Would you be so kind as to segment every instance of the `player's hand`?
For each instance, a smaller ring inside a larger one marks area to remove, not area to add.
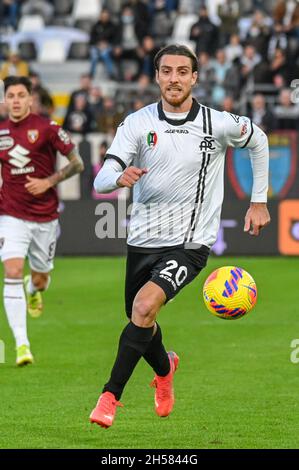
[[[51,186],[51,184],[48,178],[37,178],[31,177],[27,175],[27,181],[28,181],[25,185],[25,187],[32,195],[37,196],[46,192]]]
[[[266,203],[251,203],[249,208],[246,214],[245,219],[244,231],[249,233],[251,235],[258,236],[261,229],[270,223],[270,216],[267,207]]]
[[[142,176],[148,172],[147,168],[142,168],[142,169],[132,166],[131,166],[127,168],[126,169],[118,179],[116,184],[120,187],[126,187],[131,188]]]

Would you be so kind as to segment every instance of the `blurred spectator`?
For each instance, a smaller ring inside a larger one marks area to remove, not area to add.
[[[212,91],[214,80],[214,71],[213,64],[211,60],[210,55],[206,52],[201,52],[198,57],[199,61],[199,79],[198,77],[199,86],[194,89],[194,96],[201,102],[205,104],[210,98]]]
[[[124,115],[123,111],[120,107],[120,105],[117,106],[115,100],[111,97],[105,97],[103,101],[103,110],[101,114],[97,120],[97,131],[104,133],[110,133],[115,130],[123,119]]]
[[[83,95],[87,101],[92,87],[92,82],[91,78],[89,74],[83,73],[80,77],[80,88],[76,90],[71,93],[70,99],[67,112],[69,113],[69,112],[73,110],[74,106],[75,98],[79,95]]]
[[[27,63],[21,59],[18,51],[10,51],[8,55],[8,57],[7,61],[3,62],[3,63],[0,69],[0,79],[4,80],[7,76],[13,75],[18,76],[28,76],[29,74],[29,67]]]
[[[269,60],[272,60],[275,54],[276,49],[287,50],[288,46],[288,40],[287,35],[284,30],[284,28],[282,24],[277,22],[274,25],[271,32],[268,43],[268,48],[267,55]]]
[[[235,101],[233,97],[229,95],[227,95],[223,100],[221,103],[220,108],[221,111],[225,111],[234,114],[238,113],[238,109],[237,109]]]
[[[101,60],[104,64],[109,77],[114,80],[115,76],[115,69],[112,52],[116,41],[118,26],[112,22],[110,13],[107,8],[102,8],[98,21],[94,25],[91,30],[90,37],[90,46],[91,44],[90,52],[91,64],[90,73],[91,77],[95,76],[96,69],[98,61]]]
[[[17,24],[19,11],[20,1],[18,0],[1,0],[0,3],[0,26],[9,26],[14,29],[17,29]]]
[[[240,60],[241,66],[241,74],[243,82],[244,85],[251,76],[252,76],[254,68],[261,62],[261,58],[260,54],[256,51],[255,47],[251,45],[246,45],[248,46],[245,46],[243,54]]]
[[[273,81],[274,76],[278,75],[282,76],[287,83],[291,77],[292,73],[290,64],[288,64],[288,63],[285,51],[281,49],[276,49],[273,58],[270,63],[270,70],[272,78],[272,83]]]
[[[147,75],[141,74],[137,82],[137,88],[135,92],[135,97],[140,97],[143,101],[145,105],[147,105],[158,100],[160,96],[160,94],[157,86],[150,83],[149,78]]]
[[[140,67],[141,73],[149,77],[151,82],[155,76],[154,58],[159,49],[156,47],[154,39],[150,36],[145,36],[142,41],[142,46],[138,50],[138,54],[141,62]]]
[[[240,15],[239,6],[239,2],[234,0],[225,0],[219,3],[217,12],[220,19],[221,23],[219,30],[220,35],[219,42],[220,46],[223,47],[228,43],[229,39],[232,35],[236,35],[238,32],[238,20]]]
[[[246,37],[246,42],[251,45],[255,47],[255,48],[263,58],[267,56],[268,43],[270,35],[270,31],[271,21],[261,10],[256,10],[253,15],[251,25]]]
[[[136,32],[136,26],[134,12],[130,5],[125,4],[121,11],[117,39],[117,45],[114,49],[114,56],[117,62],[118,70],[118,79],[129,81],[136,79],[139,74],[141,64],[141,60],[138,56],[137,51],[139,44],[138,38]],[[128,61],[132,63],[130,65]]]
[[[152,13],[153,13],[160,9],[164,9],[167,13],[171,13],[177,10],[178,8],[179,0],[149,0],[149,8]]]
[[[242,57],[241,56],[243,52],[243,47],[240,43],[240,37],[236,34],[232,34],[229,39],[229,42],[224,48],[227,60],[232,63],[236,58]]]
[[[215,24],[212,23],[208,16],[208,11],[206,6],[202,6],[199,11],[199,16],[198,20],[191,28],[189,40],[195,41],[196,45],[196,52],[197,56],[200,52],[208,52],[209,54],[213,54],[217,48],[218,42],[218,29]]]
[[[222,102],[226,94],[225,81],[226,75],[231,66],[231,65],[226,59],[225,53],[223,49],[219,49],[216,53],[216,60],[213,60],[212,62],[214,73],[213,80],[214,78],[212,93],[212,103],[217,106]]]
[[[87,101],[86,97],[82,94],[78,94],[74,100],[74,105],[73,109],[66,114],[65,119],[63,124],[63,128],[73,133],[85,134],[94,130],[94,120]]]
[[[273,14],[274,22],[282,25],[285,32],[290,36],[299,39],[299,4],[297,0],[278,0],[275,5],[273,10]]]
[[[152,18],[150,34],[155,38],[156,43],[161,47],[168,39],[171,35],[172,30],[174,21],[174,17],[173,13],[177,8],[177,1],[171,0],[149,0],[149,8],[152,15]]]
[[[45,21],[48,25],[53,17],[54,10],[54,6],[49,1],[45,0],[27,0],[23,5],[21,9],[22,16],[23,15],[41,15]]]
[[[54,111],[54,103],[52,97],[47,89],[42,85],[40,77],[38,73],[32,71],[29,73],[29,77],[32,84],[32,89],[34,93],[38,95],[39,99],[39,113],[36,113],[50,118]]]
[[[257,94],[253,96],[251,104],[251,111],[249,112],[249,116],[255,124],[261,128],[266,133],[273,130],[277,129],[277,121],[276,117],[273,112],[267,109],[266,104],[265,97],[261,94]]]
[[[93,115],[96,121],[102,112],[103,108],[103,96],[101,88],[97,86],[92,86],[90,89],[89,93],[87,96],[87,98],[91,112]]]
[[[133,11],[135,22],[135,32],[139,42],[141,42],[144,37],[150,34],[151,24],[151,17],[150,10],[147,0],[131,0],[127,2],[131,7]]]
[[[279,103],[274,109],[274,114],[278,120],[277,125],[278,129],[283,130],[299,130],[299,105],[292,102],[292,92],[289,88],[285,88],[280,91],[279,98]]]
[[[38,115],[43,116],[44,116],[42,108],[42,106],[39,94],[37,92],[33,91],[32,94],[32,99],[31,112]],[[48,117],[50,116],[46,116],[44,117]]]
[[[225,89],[227,94],[228,94],[234,98],[234,100],[238,100],[240,98],[241,90],[241,66],[240,61],[237,57],[230,65],[225,75],[225,77],[223,85]]]
[[[95,199],[116,199],[118,198],[118,194],[120,190],[118,189],[112,192],[104,194],[104,193],[100,194],[95,191],[93,187],[93,181],[96,176],[100,170],[104,162],[104,158],[106,154],[107,150],[109,146],[107,141],[105,140],[100,143],[99,150],[98,161],[95,165],[94,163],[92,170],[93,174],[93,178],[90,185],[90,189],[92,190],[92,198]]]

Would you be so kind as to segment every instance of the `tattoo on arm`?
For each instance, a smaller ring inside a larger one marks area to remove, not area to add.
[[[72,176],[81,172],[84,170],[84,165],[81,157],[78,152],[74,149],[66,156],[69,160],[69,164],[68,164],[60,170],[56,172],[52,175],[48,177],[49,180],[52,186],[54,186],[63,181],[71,177]]]

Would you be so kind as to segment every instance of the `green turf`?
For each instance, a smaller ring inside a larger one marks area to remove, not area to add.
[[[19,369],[14,366],[15,357],[14,346],[3,310],[0,319],[0,336],[6,343],[6,363],[0,365],[1,410],[0,417],[0,448],[165,448],[169,449],[202,448],[299,448],[298,419],[299,364],[290,362],[291,340],[299,337],[299,332],[295,327],[298,314],[298,283],[299,259],[273,258],[210,259],[205,272],[159,313],[166,347],[175,350],[181,357],[180,367],[175,377],[176,402],[173,414],[168,418],[162,419],[153,414],[153,390],[148,385],[153,376],[148,366],[140,362],[122,397],[125,407],[118,410],[115,424],[108,431],[89,423],[88,418],[103,384],[107,379],[115,354],[119,334],[126,322],[123,310],[123,297],[125,260],[121,258],[66,258],[57,260],[51,286],[45,296],[46,310],[40,319],[28,319],[32,350],[37,361],[34,365]],[[236,321],[224,321],[212,316],[204,307],[201,294],[203,280],[214,268],[225,264],[238,264],[252,273],[258,285],[258,302],[256,308],[246,317]]]

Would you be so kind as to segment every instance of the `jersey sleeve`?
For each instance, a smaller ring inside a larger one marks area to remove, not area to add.
[[[111,145],[106,154],[105,159],[113,159],[117,161],[121,166],[124,171],[131,163],[137,154],[138,148],[138,125],[136,119],[132,119],[129,115],[119,126],[117,130],[116,134]]]
[[[49,125],[50,140],[52,145],[55,150],[60,152],[62,155],[66,156],[74,149],[75,145],[72,141],[70,135],[61,127],[56,123],[53,120]]]
[[[253,125],[251,121],[248,117],[235,115],[227,112],[223,112],[224,134],[225,144],[232,147],[243,148],[247,147],[251,140],[253,135],[254,131]]]
[[[224,112],[225,118],[225,144],[233,147],[248,148],[250,157],[253,175],[253,182],[251,196],[251,202],[267,202],[268,183],[269,171],[269,148],[267,136],[261,129],[250,121],[249,118],[237,116]]]

